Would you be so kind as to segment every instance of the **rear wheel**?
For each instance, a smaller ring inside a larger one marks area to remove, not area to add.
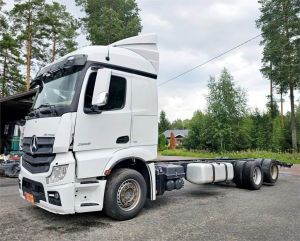
[[[277,181],[279,173],[279,169],[277,163],[270,159],[265,159],[262,164],[262,169],[264,176],[264,182],[269,183],[275,183]]]
[[[238,187],[243,187],[243,172],[244,166],[246,163],[246,161],[237,161],[234,167],[234,176],[233,181],[237,186]]]
[[[256,162],[252,161],[248,161],[245,165],[243,171],[243,186],[250,189],[254,190],[258,190],[262,186],[263,178],[263,173],[260,164]]]
[[[132,218],[136,216],[141,210],[144,206],[146,199],[146,194],[147,190],[146,183],[144,177],[140,173],[135,170],[131,169],[122,168],[118,169],[110,175],[107,181],[105,194],[104,201],[104,210],[106,214],[110,217],[114,219],[121,220],[127,220]]]

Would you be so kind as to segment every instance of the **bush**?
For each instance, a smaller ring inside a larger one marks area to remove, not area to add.
[[[158,150],[161,151],[165,150],[166,148],[167,140],[164,135],[165,134],[160,134],[158,140]]]

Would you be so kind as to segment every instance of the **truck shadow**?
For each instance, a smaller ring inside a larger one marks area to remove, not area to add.
[[[62,234],[78,232],[87,231],[93,228],[99,228],[104,229],[112,227],[113,220],[109,219],[103,212],[77,213],[78,214],[62,215],[54,214],[42,209],[35,207],[30,207],[31,210],[26,210],[31,212],[31,215],[40,221],[41,227],[43,231],[57,232]]]

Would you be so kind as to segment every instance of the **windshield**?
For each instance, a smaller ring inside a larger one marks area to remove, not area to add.
[[[75,93],[75,89],[76,83],[78,79],[80,71],[63,75],[62,73],[58,73],[53,76],[49,79],[46,79],[41,90],[39,90],[32,109],[36,109],[42,106],[68,106],[72,103]]]

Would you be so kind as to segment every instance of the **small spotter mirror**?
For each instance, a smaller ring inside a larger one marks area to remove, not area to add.
[[[102,106],[106,104],[108,99],[109,90],[111,75],[111,70],[107,69],[99,69],[97,72],[97,74],[95,84],[92,101],[92,105],[95,106]]]

